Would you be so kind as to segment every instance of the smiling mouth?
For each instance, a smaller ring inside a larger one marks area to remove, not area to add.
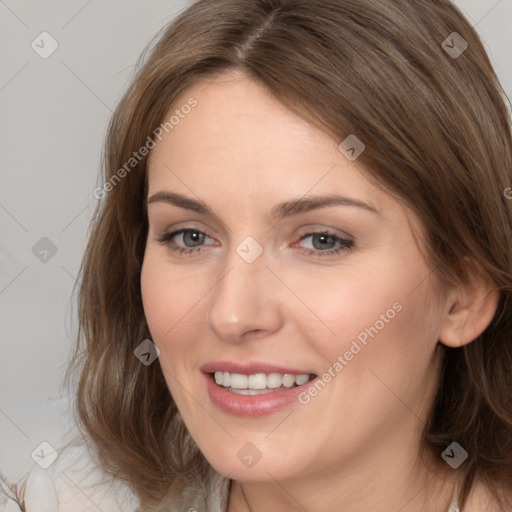
[[[249,375],[219,371],[209,374],[217,385],[230,392],[241,395],[260,395],[288,389],[301,386],[307,383],[316,377],[314,374],[306,374],[258,373]]]

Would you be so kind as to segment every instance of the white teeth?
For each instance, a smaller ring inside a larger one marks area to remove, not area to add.
[[[289,374],[271,373],[267,375],[262,373],[248,375],[218,371],[214,374],[215,381],[218,385],[229,388],[235,393],[252,395],[259,393],[245,392],[246,391],[255,391],[267,389],[276,389],[282,387],[290,388],[295,385],[299,386],[308,382],[313,377],[309,374],[298,374],[300,375]]]
[[[261,390],[251,389],[238,389],[230,388],[231,392],[238,394],[245,395],[255,395],[264,393],[265,392]]]
[[[289,388],[293,386],[295,382],[295,378],[294,375],[290,374],[284,374],[282,378],[282,383],[285,387]]]
[[[248,388],[251,389],[255,390],[264,389],[266,388],[266,375],[264,374],[254,374],[249,376],[248,383]]]
[[[309,374],[302,374],[304,375],[299,375],[295,377],[295,383],[300,386],[306,383],[310,380],[310,378]]]
[[[279,388],[282,384],[282,375],[278,373],[270,373],[266,378],[266,387],[273,389],[275,388]]]
[[[248,387],[248,377],[247,375],[239,374],[233,373],[235,374],[230,374],[230,387],[237,389],[247,389]],[[224,385],[223,382],[222,385]]]

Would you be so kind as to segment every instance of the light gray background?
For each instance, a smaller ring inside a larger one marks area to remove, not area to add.
[[[97,186],[103,140],[109,117],[132,74],[137,57],[156,32],[192,2],[171,0],[128,1],[72,0],[0,0],[1,55],[0,96],[1,157],[2,167],[0,187],[0,289],[1,340],[0,375],[0,469],[13,483],[25,474],[33,463],[30,454],[44,440],[57,447],[70,427],[69,402],[62,381],[70,349],[75,337],[76,311],[69,301],[88,234],[88,225],[96,203],[91,191]],[[457,0],[459,5],[479,32],[508,96],[512,99],[512,0]],[[31,42],[44,31],[50,33],[60,46],[49,58],[43,59],[32,49]],[[57,248],[57,253],[46,262],[39,261],[31,249],[43,237],[48,237]]]

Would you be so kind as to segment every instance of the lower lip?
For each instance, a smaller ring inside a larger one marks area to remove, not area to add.
[[[275,391],[257,395],[241,395],[229,391],[225,388],[216,384],[214,380],[210,374],[203,374],[205,378],[206,382],[207,391],[211,401],[224,412],[239,416],[247,416],[251,417],[267,415],[277,411],[298,400],[298,395],[313,383],[314,379],[300,386],[296,386],[283,390]]]

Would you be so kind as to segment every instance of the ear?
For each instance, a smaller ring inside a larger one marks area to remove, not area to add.
[[[454,348],[463,346],[475,340],[490,324],[495,314],[499,301],[500,293],[493,285],[490,279],[485,277],[482,272],[471,271],[469,282],[447,291],[446,314],[439,333],[439,341],[445,345]]]

